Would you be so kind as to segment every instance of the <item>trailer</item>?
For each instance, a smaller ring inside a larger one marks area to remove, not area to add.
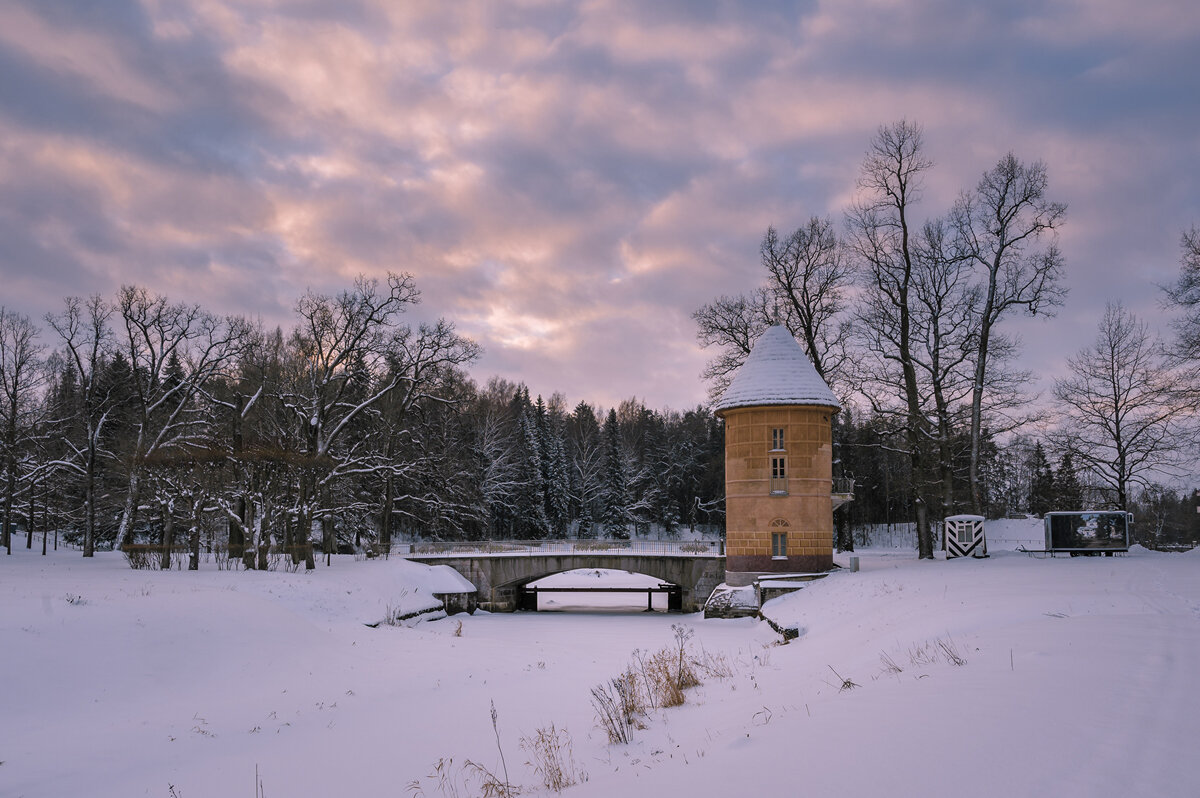
[[[1044,517],[1045,551],[1051,553],[1068,553],[1072,555],[1110,555],[1129,551],[1133,515],[1124,511],[1054,511],[1046,513]]]

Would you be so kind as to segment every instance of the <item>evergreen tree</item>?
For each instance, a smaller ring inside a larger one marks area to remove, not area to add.
[[[1040,517],[1053,508],[1055,504],[1055,497],[1054,474],[1047,459],[1042,445],[1039,441],[1035,446],[1031,459],[1031,471],[1032,475],[1029,502],[1030,512]]]
[[[603,483],[601,491],[601,522],[608,537],[625,539],[629,537],[628,526],[629,520],[627,486],[627,477],[621,443],[621,431],[615,410],[610,410],[603,427],[604,449],[604,464]]]
[[[1054,501],[1052,509],[1073,510],[1083,510],[1083,490],[1076,471],[1072,454],[1068,451],[1063,454],[1054,480]]]
[[[576,533],[579,537],[591,537],[595,535],[594,524],[601,514],[600,499],[603,484],[604,462],[604,446],[600,429],[594,409],[582,400],[570,416],[568,428],[568,457],[571,498],[579,524]]]
[[[548,455],[543,458],[547,464],[547,470],[545,488],[545,505],[552,535],[559,538],[566,537],[571,518],[569,469],[565,452],[565,446],[559,425],[552,423],[547,437]]]
[[[543,504],[550,535],[559,538],[565,538],[570,521],[570,500],[569,471],[566,461],[565,447],[562,438],[561,412],[551,412],[539,394],[533,408],[539,455]]]
[[[518,536],[523,539],[541,539],[548,536],[550,528],[545,509],[545,491],[541,465],[541,456],[536,427],[535,411],[527,403],[520,417],[521,439],[521,450],[517,459],[518,466],[515,509],[515,525]],[[528,402],[527,392],[524,400]]]

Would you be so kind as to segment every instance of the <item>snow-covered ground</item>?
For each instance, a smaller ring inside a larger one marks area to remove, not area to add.
[[[509,778],[535,794],[539,783],[519,740],[553,723],[573,738],[574,758],[588,779],[566,793],[577,796],[752,795],[1195,796],[1200,780],[1200,553],[1159,554],[1137,549],[1122,558],[1037,558],[993,548],[989,560],[918,561],[909,551],[861,550],[859,573],[839,572],[767,605],[770,617],[803,633],[787,646],[762,622],[713,620],[662,613],[461,615],[404,626],[367,626],[396,611],[427,607],[436,576],[413,562],[340,559],[311,573],[131,571],[120,554],[104,553],[89,562],[70,551],[44,558],[19,548],[0,560],[0,796],[254,796],[256,770],[266,796],[406,796],[414,779],[428,797],[444,794],[428,776],[442,757],[457,775],[467,758],[499,773],[503,769],[490,714],[493,703]],[[649,651],[671,644],[679,622],[694,630],[691,647],[725,657],[736,673],[692,689],[684,706],[651,714],[630,745],[612,745],[597,726],[589,689],[623,671],[634,649]],[[1005,522],[1023,530],[1039,539],[1038,522]]]

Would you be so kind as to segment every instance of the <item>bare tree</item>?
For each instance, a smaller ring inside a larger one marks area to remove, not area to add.
[[[220,320],[196,305],[170,303],[165,296],[149,294],[144,288],[125,286],[119,292],[116,306],[124,324],[125,334],[120,343],[131,364],[135,420],[134,436],[128,458],[128,488],[117,536],[123,546],[133,543],[146,460],[166,448],[185,449],[197,442],[210,418],[195,407],[194,400],[204,386],[223,371],[241,346],[246,329],[239,319]]]
[[[245,558],[247,543],[252,549],[256,514],[260,503],[255,501],[256,486],[261,475],[256,451],[261,450],[261,441],[255,439],[254,419],[277,380],[279,352],[283,349],[281,329],[276,328],[273,336],[268,336],[259,323],[240,320],[236,323],[241,332],[241,344],[237,358],[228,359],[226,373],[200,388],[203,399],[211,406],[213,447],[223,446],[232,471],[223,490],[213,492],[213,504],[224,514],[228,527],[227,543],[230,559],[243,559],[247,568],[253,568],[254,558]]]
[[[481,349],[473,342],[456,334],[453,324],[441,319],[434,325],[422,324],[418,329],[398,328],[383,383],[397,378],[397,387],[384,397],[379,406],[381,437],[386,446],[366,450],[353,469],[384,476],[384,490],[380,504],[389,515],[397,510],[457,536],[462,534],[464,526],[478,524],[480,511],[468,506],[473,499],[467,497],[478,487],[467,473],[468,445],[458,409],[474,391],[467,389],[459,367],[476,359]],[[348,463],[331,471],[330,478],[335,479],[352,464]]]
[[[761,246],[762,262],[769,275],[767,288],[780,308],[780,319],[794,336],[803,342],[806,351],[820,375],[828,382],[837,374],[845,359],[846,322],[841,318],[846,308],[846,292],[853,280],[853,271],[846,259],[831,220],[812,216],[805,226],[798,228],[784,240],[780,240],[775,230],[769,227]]]
[[[764,284],[745,295],[719,298],[696,311],[693,316],[699,327],[698,337],[703,347],[718,346],[720,352],[707,366],[703,376],[713,382],[712,393],[716,397],[726,388],[733,372],[739,367],[762,332],[774,324],[782,324],[800,342],[819,373],[827,382],[836,382],[845,359],[846,322],[843,317],[846,309],[846,293],[853,281],[853,274],[831,220],[814,217],[784,238],[773,227],[769,227],[760,246],[760,260],[766,276]]]
[[[971,406],[970,453],[970,487],[973,510],[978,513],[982,503],[979,476],[980,449],[985,405],[990,387],[992,345],[996,327],[1009,312],[1020,310],[1030,315],[1050,315],[1066,293],[1059,283],[1063,272],[1063,260],[1054,236],[1065,220],[1066,206],[1045,198],[1048,179],[1044,162],[1022,163],[1010,152],[982,177],[973,192],[961,196],[952,214],[960,239],[982,274]]]
[[[1174,321],[1177,338],[1173,352],[1176,363],[1191,365],[1188,370],[1193,388],[1200,388],[1200,229],[1193,227],[1181,235],[1181,268],[1178,280],[1166,289],[1169,304],[1182,311],[1183,315]]]
[[[978,340],[978,295],[971,285],[966,256],[956,249],[944,223],[939,220],[924,224],[916,240],[912,292],[915,301],[912,310],[914,352],[924,403],[932,406],[930,433],[940,493],[940,518],[952,514],[954,509],[955,464],[959,436],[971,391],[969,365]]]
[[[698,339],[702,347],[718,346],[720,351],[705,367],[701,377],[710,382],[709,394],[714,399],[718,398],[728,386],[735,372],[745,360],[758,338],[776,319],[774,298],[766,287],[760,287],[745,295],[721,297],[694,312],[693,317],[698,327]]]
[[[933,558],[933,547],[928,508],[919,487],[927,465],[923,453],[929,432],[920,390],[913,314],[917,257],[915,235],[920,229],[911,218],[913,205],[919,199],[922,176],[933,164],[923,153],[921,128],[913,123],[902,121],[880,128],[869,147],[858,181],[860,194],[848,213],[848,246],[861,267],[863,296],[859,312],[862,327],[869,337],[867,345],[883,369],[894,370],[903,401],[902,426],[910,460],[914,487],[919,558]]]
[[[389,274],[384,288],[373,279],[358,277],[353,288],[334,297],[308,292],[297,303],[298,324],[289,343],[297,356],[291,359],[292,370],[280,398],[298,426],[307,463],[302,471],[295,503],[296,531],[306,540],[315,518],[322,519],[327,553],[332,544],[329,488],[341,476],[399,469],[370,446],[369,436],[352,436],[355,427],[388,398],[391,412],[403,416],[421,399],[438,399],[428,390],[442,370],[472,361],[480,352],[476,344],[457,335],[452,324],[442,321],[415,329],[398,323],[399,316],[420,299],[411,274]],[[357,373],[375,377],[367,384],[351,379]],[[392,497],[384,497],[384,508],[391,508]],[[314,567],[311,553],[307,555],[306,567]]]
[[[38,341],[38,329],[27,317],[0,306],[0,455],[4,473],[3,496],[3,516],[0,522],[0,536],[7,553],[11,555],[11,538],[19,484],[25,480],[22,473],[35,425],[40,388],[46,383],[42,360],[43,347]],[[27,512],[27,531],[32,527],[32,519]],[[31,546],[32,539],[28,537],[27,546]]]
[[[82,441],[63,438],[70,455],[51,462],[50,467],[70,471],[82,478],[84,483],[83,557],[94,556],[97,527],[98,475],[101,459],[105,454],[101,445],[101,438],[113,408],[108,387],[102,383],[101,373],[112,351],[113,341],[109,324],[114,308],[97,295],[85,300],[75,297],[66,298],[63,313],[47,315],[46,321],[58,335],[64,346],[64,357],[74,372],[79,384]],[[66,424],[69,419],[53,419],[53,423]]]
[[[1191,453],[1185,422],[1190,407],[1173,388],[1172,376],[1162,360],[1160,347],[1142,322],[1120,304],[1108,304],[1095,342],[1068,361],[1072,376],[1055,382],[1054,395],[1064,406],[1064,420],[1055,442],[1062,448],[1073,453],[1076,459],[1100,484],[1116,509],[1127,509],[1133,485],[1148,486],[1155,475],[1173,475]]]

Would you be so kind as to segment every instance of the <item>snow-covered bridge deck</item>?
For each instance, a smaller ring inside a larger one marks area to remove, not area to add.
[[[464,555],[481,556],[511,556],[519,554],[579,554],[621,556],[632,554],[686,556],[724,555],[724,540],[600,539],[582,539],[500,540],[424,542],[406,544],[394,544],[390,553],[408,557],[455,557]]]

